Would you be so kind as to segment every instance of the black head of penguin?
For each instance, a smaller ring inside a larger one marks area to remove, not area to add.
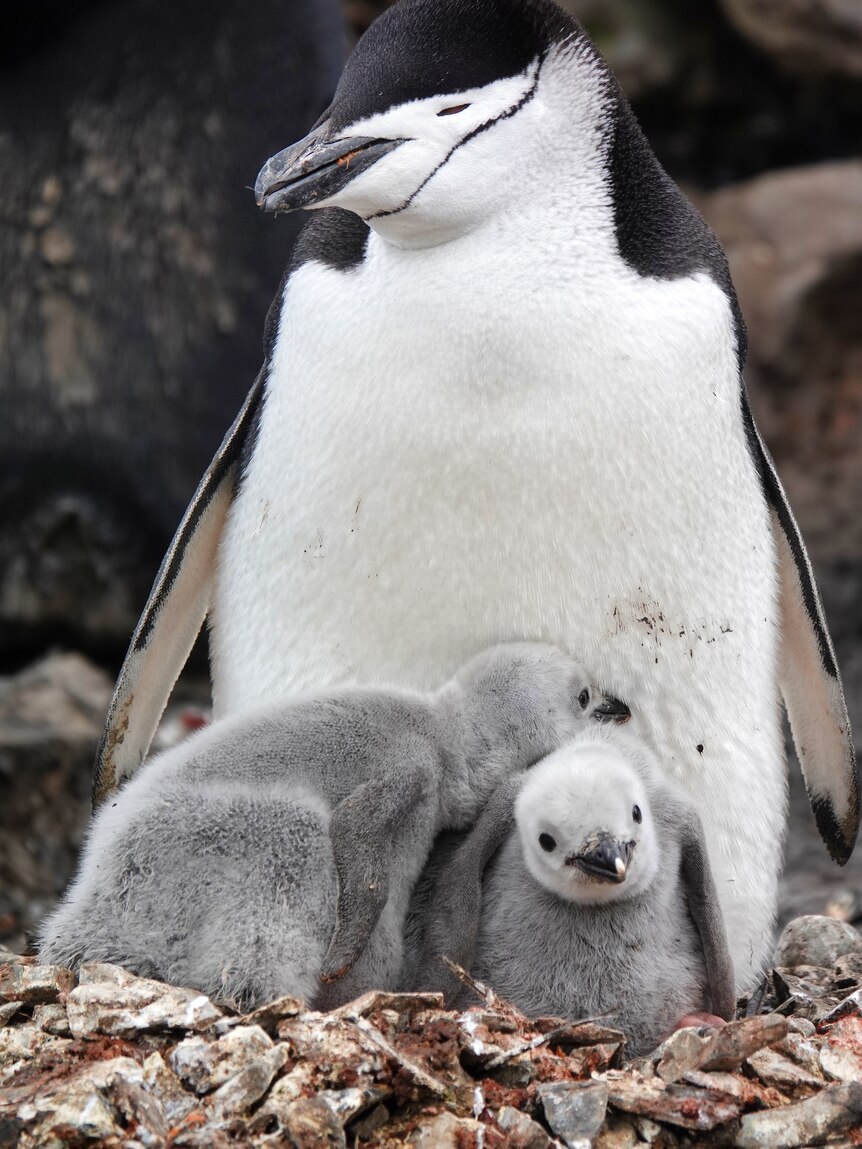
[[[571,226],[580,226],[583,205],[570,193],[583,168],[598,159],[603,187],[593,197],[611,205],[610,227],[619,256],[641,276],[670,279],[705,271],[727,294],[734,314],[740,364],[744,360],[745,333],[723,252],[708,227],[658,163],[616,80],[578,22],[550,0],[399,0],[371,25],[348,60],[331,105],[306,138],[269,159],[259,174],[255,190],[259,206],[277,212],[320,207],[345,208],[398,246],[424,247],[456,238],[502,206],[509,212],[520,194],[522,204],[538,186],[549,187],[557,202],[550,207]],[[337,212],[317,221],[299,243],[298,262],[315,257],[342,268],[361,260],[367,229]],[[493,130],[507,122],[508,135]],[[538,108],[547,115],[539,127]]]
[[[290,211],[327,201],[373,164],[410,138],[434,117],[462,116],[461,123],[435,142],[445,144],[437,158],[438,163],[463,142],[514,111],[535,91],[537,65],[555,45],[573,38],[587,40],[578,23],[550,0],[401,0],[381,15],[367,30],[348,61],[331,104],[306,138],[270,159],[259,174],[255,190],[259,205],[270,211]],[[389,111],[411,104],[413,116],[403,119],[404,135],[392,135],[397,124],[379,122]],[[487,93],[477,107],[469,95],[515,77],[525,77],[526,83]],[[366,126],[380,128],[380,135],[364,130]]]
[[[554,44],[582,31],[576,21],[550,0],[402,0],[382,14],[359,41],[338,84],[331,108],[320,119],[329,119],[336,131],[398,104],[484,87],[492,82],[522,73]]]

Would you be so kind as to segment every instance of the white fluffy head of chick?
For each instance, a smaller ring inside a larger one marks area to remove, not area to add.
[[[631,898],[649,887],[657,872],[659,857],[657,837],[649,799],[649,781],[654,769],[651,755],[626,732],[610,728],[594,729],[546,757],[529,771],[515,805],[515,818],[527,869],[541,885],[563,899],[588,906]]]

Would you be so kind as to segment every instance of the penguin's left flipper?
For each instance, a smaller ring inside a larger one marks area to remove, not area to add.
[[[336,925],[320,970],[320,979],[325,985],[337,981],[349,972],[365,949],[388,899],[392,882],[409,870],[417,849],[428,855],[435,830],[436,780],[440,770],[429,747],[416,747],[411,753],[402,748],[382,775],[362,784],[335,807],[330,819],[329,834],[338,882]]]
[[[521,774],[509,778],[495,792],[472,829],[437,878],[426,916],[421,953],[413,989],[444,993],[447,1003],[452,1005],[463,989],[462,984],[441,960],[445,957],[468,971],[474,959],[481,915],[483,875],[490,861],[509,835],[514,825],[514,804],[525,775]]]
[[[665,829],[677,836],[680,844],[680,875],[690,915],[700,936],[705,966],[708,999],[704,1004],[705,1008],[725,1020],[730,1020],[735,1016],[736,1002],[734,969],[727,938],[726,927],[710,865],[701,821],[693,804],[680,793],[665,796],[660,808]]]
[[[185,664],[209,609],[215,558],[227,514],[234,493],[238,461],[263,393],[263,373],[259,374],[241,410],[200,483],[163,560],[121,668],[96,756],[93,787],[93,807],[98,808],[117,788],[121,781],[133,774],[144,759],[177,677]]]
[[[820,833],[834,861],[845,864],[852,853],[858,832],[860,816],[860,791],[858,771],[844,693],[818,590],[805,546],[781,484],[743,394],[743,410],[750,446],[771,511],[778,560],[781,633],[779,676],[781,687],[812,810]]]

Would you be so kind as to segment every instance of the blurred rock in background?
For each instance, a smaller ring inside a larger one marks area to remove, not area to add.
[[[251,6],[231,0],[89,0],[67,5],[56,0],[15,0],[4,6],[0,53],[0,268],[0,371],[4,400],[0,439],[0,660],[7,665],[37,651],[47,639],[80,646],[115,660],[125,644],[178,519],[260,366],[263,323],[300,221],[276,221],[257,212],[250,188],[263,161],[303,133],[329,101],[346,49],[338,0],[258,0]]]
[[[293,221],[261,216],[247,191],[262,160],[305,132],[326,102],[344,56],[342,13],[353,38],[387,5],[379,0],[259,0],[252,8],[234,1],[89,0],[76,6],[18,0],[6,8],[19,23],[0,39],[0,267],[0,380],[6,400],[0,434],[0,670],[11,673],[52,643],[89,651],[114,674],[168,536],[259,365],[263,320],[285,262]],[[661,161],[698,204],[726,248],[750,333],[748,383],[755,411],[807,539],[821,585],[857,734],[862,728],[862,12],[857,0],[567,0],[617,72]],[[61,659],[45,662],[0,686],[0,825],[0,936],[19,940],[66,882],[87,815],[90,767],[109,679]],[[782,917],[825,910],[858,921],[862,912],[862,853],[843,872],[831,863],[818,839],[794,764]],[[33,691],[44,711],[42,742],[11,720]],[[185,695],[205,703],[205,684],[189,680]],[[78,679],[92,685],[86,705],[78,696]]]
[[[723,0],[723,7],[728,17],[742,33],[787,68],[801,72],[834,72],[862,78],[862,8],[857,0]]]

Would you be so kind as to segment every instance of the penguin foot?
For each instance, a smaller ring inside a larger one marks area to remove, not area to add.
[[[662,1035],[661,1041],[665,1041],[673,1033],[681,1029],[690,1027],[702,1029],[707,1028],[711,1029],[720,1027],[726,1024],[725,1020],[718,1016],[707,1012],[698,1011],[687,1014],[680,1018],[671,1029]]]

